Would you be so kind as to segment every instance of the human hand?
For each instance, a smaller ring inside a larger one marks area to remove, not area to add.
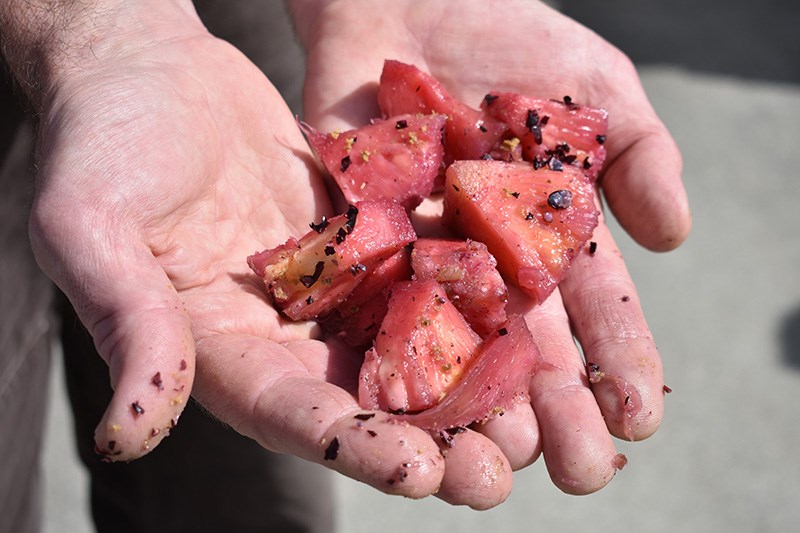
[[[636,240],[654,250],[669,250],[684,241],[690,225],[686,196],[680,181],[681,160],[676,146],[648,102],[628,58],[593,33],[539,2],[375,2],[298,0],[291,4],[309,55],[304,109],[307,122],[324,131],[357,126],[378,115],[374,88],[385,58],[395,59],[418,66],[436,76],[455,97],[476,107],[489,90],[512,91],[545,98],[569,95],[577,102],[603,107],[609,111],[608,158],[599,184],[611,210]],[[535,309],[521,297],[511,303],[523,310],[546,363],[531,382],[532,408],[524,406],[480,429],[489,439],[470,434],[483,448],[484,456],[505,456],[515,469],[533,462],[541,449],[554,484],[568,493],[588,493],[603,487],[621,464],[610,435],[630,440],[644,439],[657,429],[663,413],[663,380],[661,362],[621,256],[602,218],[592,240],[598,244],[595,255],[580,254],[558,292]],[[497,487],[509,487],[508,473],[496,475],[490,488],[483,472],[461,472],[458,483],[444,484],[439,496],[456,503],[480,501],[483,506],[495,505],[503,497]],[[591,375],[572,338],[575,333],[592,370]],[[452,470],[448,454],[445,478]],[[482,494],[467,495],[470,488]]]
[[[31,214],[31,236],[39,263],[69,297],[109,366],[115,396],[96,431],[97,448],[107,460],[131,460],[152,450],[174,425],[190,393],[217,418],[270,449],[318,462],[388,492],[415,497],[431,494],[440,485],[444,467],[438,447],[422,429],[390,423],[384,413],[363,422],[353,417],[362,412],[344,381],[357,375],[358,355],[317,341],[313,324],[287,324],[265,301],[263,288],[246,265],[247,255],[308,231],[308,223],[333,214],[308,148],[288,108],[261,73],[232,47],[209,36],[189,7],[158,0],[149,5],[125,3],[112,19],[93,21],[91,49],[72,48],[67,66],[55,68],[42,101],[36,201]]]

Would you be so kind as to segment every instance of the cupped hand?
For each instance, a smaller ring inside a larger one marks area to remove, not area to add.
[[[689,233],[690,221],[686,197],[680,178],[681,160],[676,145],[650,105],[629,59],[595,34],[543,4],[529,0],[494,2],[373,1],[320,2],[297,0],[293,5],[296,19],[309,22],[300,31],[308,52],[308,75],[305,93],[305,119],[317,128],[330,131],[360,125],[379,114],[374,92],[384,59],[395,59],[418,66],[438,78],[452,95],[475,108],[488,91],[512,91],[536,97],[560,98],[567,94],[576,102],[607,108],[609,113],[608,158],[600,180],[602,194],[616,217],[638,242],[656,251],[677,247]],[[603,487],[625,463],[616,453],[611,435],[631,441],[644,438],[656,431],[663,414],[663,380],[661,362],[621,256],[602,218],[593,237],[597,251],[580,254],[558,291],[542,305],[534,308],[523,298],[516,298],[511,305],[524,312],[546,364],[531,380],[531,402],[498,419],[463,438],[483,440],[464,449],[481,449],[480,457],[503,456],[514,469],[532,463],[541,450],[554,484],[568,493],[588,493]],[[447,454],[445,482],[439,496],[455,503],[494,505],[504,497],[496,486],[510,486],[510,474],[500,469],[491,476],[479,468],[470,474],[460,461],[462,454],[451,451]],[[446,475],[457,468],[463,473],[453,480]],[[576,346],[573,335],[579,340],[583,353]]]
[[[332,213],[328,198],[306,144],[289,109],[265,77],[234,48],[210,36],[195,17],[160,20],[144,31],[127,25],[119,33],[96,38],[82,68],[66,71],[42,106],[36,198],[31,217],[31,237],[39,263],[69,297],[109,366],[114,396],[95,433],[98,452],[107,460],[132,460],[152,450],[170,430],[180,431],[178,417],[191,394],[217,418],[272,450],[319,462],[385,491],[415,497],[429,495],[440,486],[444,467],[439,448],[425,432],[410,426],[392,423],[382,413],[365,420],[347,383],[358,357],[315,340],[314,324],[286,324],[267,303],[262,286],[246,265],[246,256],[308,231],[308,224]]]

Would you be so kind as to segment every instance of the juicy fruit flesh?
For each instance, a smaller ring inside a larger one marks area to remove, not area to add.
[[[448,168],[445,187],[444,216],[448,224],[472,239],[485,243],[498,262],[499,270],[528,294],[541,302],[549,295],[565,274],[570,263],[590,236],[597,223],[598,215],[594,202],[594,188],[578,169],[567,167],[560,171],[553,171],[546,168],[535,169],[528,163],[507,163],[495,161],[465,161],[455,163]],[[550,195],[557,191],[570,191],[572,199],[568,208],[555,209],[547,202]]]
[[[372,406],[393,412],[417,412],[433,406],[452,389],[471,360],[481,341],[446,296],[442,287],[433,280],[399,282],[393,285],[387,313],[373,347],[368,353],[361,373],[360,401],[363,406]]]
[[[499,329],[507,319],[505,308],[509,293],[504,282],[496,268],[497,262],[483,243],[469,240],[465,241],[425,238],[420,238],[415,243],[411,258],[415,276],[419,279],[433,279],[440,283],[453,303],[469,324],[480,336],[485,337]]]
[[[410,280],[412,276],[409,248],[405,247],[392,256],[382,261],[372,269],[344,302],[336,308],[332,314],[325,317],[323,323],[324,328],[352,347],[365,347],[371,345],[385,315],[388,307],[388,288],[396,281]]]
[[[461,380],[460,385],[435,406],[420,413],[401,415],[398,419],[432,431],[440,431],[455,427],[464,427],[476,422],[484,421],[513,407],[515,403],[529,400],[528,390],[530,379],[541,363],[541,357],[524,319],[519,315],[510,318],[506,326],[485,341]]]
[[[444,148],[441,141],[446,118],[440,114],[414,115],[408,114],[384,121],[379,121],[354,130],[324,134],[302,123],[301,127],[314,151],[336,182],[348,203],[355,203],[365,200],[390,199],[411,210],[430,194],[442,167]]]
[[[602,109],[574,103],[566,96],[565,101],[538,99],[514,93],[502,93],[495,92],[487,94],[481,106],[490,116],[507,124],[512,135],[519,139],[523,158],[529,161],[535,161],[541,165],[547,164],[554,155],[557,159],[559,164],[579,167],[593,180],[597,178],[606,156],[604,144],[608,121],[607,112]]]
[[[342,301],[357,285],[364,272],[356,268],[350,278],[339,276],[339,266],[332,255],[326,255],[324,251],[344,226],[336,225],[318,235],[308,236],[299,241],[292,239],[269,254],[264,253],[251,259],[251,268],[263,272],[262,276],[274,303],[288,317],[293,320],[312,319]],[[264,263],[258,268],[257,263]]]
[[[352,207],[346,214],[338,216],[317,226],[299,240],[292,238],[283,245],[252,256],[247,260],[251,268],[263,278],[276,306],[292,320],[312,319],[328,313],[344,301],[366,275],[381,261],[390,257],[415,239],[416,235],[404,209],[396,203],[385,201],[366,201]]]
[[[424,221],[431,234],[441,235],[419,204],[435,190],[444,190],[444,222],[468,240],[449,243],[417,236],[409,221],[376,209],[364,211],[356,228],[345,219],[334,217],[306,235],[250,257],[251,268],[266,280],[274,305],[292,320],[319,319],[327,331],[354,347],[373,346],[366,353],[359,380],[359,401],[364,408],[406,413],[397,417],[427,429],[439,430],[473,423],[509,407],[511,402],[526,396],[527,380],[538,365],[538,353],[523,318],[506,316],[507,280],[541,303],[555,288],[592,233],[598,219],[593,185],[605,156],[606,111],[563,101],[535,99],[509,93],[489,93],[478,110],[454,99],[436,79],[411,65],[387,60],[381,77],[377,99],[384,119],[348,132],[323,134],[301,123],[310,144],[349,203],[368,204],[379,198],[403,212],[416,210],[414,221]],[[402,247],[415,240],[414,255]],[[446,165],[447,185],[442,183]]]
[[[472,108],[452,97],[436,79],[414,66],[391,60],[386,60],[379,83],[378,102],[382,113],[388,117],[406,113],[437,113],[448,117],[445,127],[446,161],[479,158],[491,149],[505,132],[507,126],[480,110]]]

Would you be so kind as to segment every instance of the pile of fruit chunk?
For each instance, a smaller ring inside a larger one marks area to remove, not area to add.
[[[323,133],[301,122],[307,140],[351,207],[344,213],[311,224],[309,233],[248,257],[248,264],[263,281],[272,304],[290,320],[318,320],[329,334],[366,353],[359,377],[358,401],[363,408],[384,410],[428,430],[443,430],[489,419],[527,396],[527,386],[540,358],[523,317],[507,315],[508,282],[539,303],[545,300],[565,275],[573,259],[585,249],[598,220],[594,184],[605,157],[606,111],[573,102],[570,98],[543,100],[512,93],[489,92],[475,109],[451,97],[437,80],[411,65],[387,59],[380,78],[378,101],[383,117],[352,131]],[[434,238],[416,230],[409,215],[428,197],[443,198],[441,222],[453,238]]]

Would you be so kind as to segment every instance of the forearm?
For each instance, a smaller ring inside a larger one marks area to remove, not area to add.
[[[123,0],[3,0],[0,4],[0,51],[12,75],[35,108],[40,108],[50,95],[64,79],[90,69],[120,52],[120,45],[130,38],[156,32],[158,27],[179,27],[188,25],[184,21],[199,23],[190,0],[142,0],[134,2]]]

